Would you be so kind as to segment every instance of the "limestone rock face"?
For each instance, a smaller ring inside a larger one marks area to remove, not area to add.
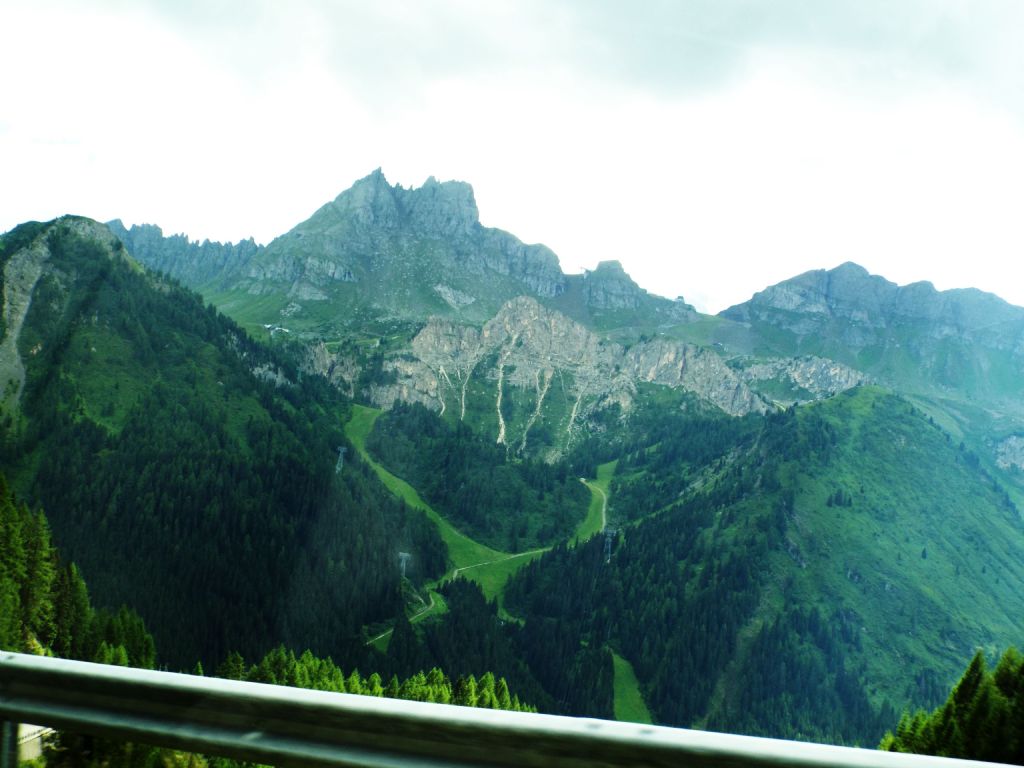
[[[303,366],[306,371],[323,375],[349,397],[355,397],[355,387],[360,371],[359,366],[354,355],[333,352],[321,341],[306,346],[306,356]]]
[[[1024,309],[1010,305],[996,296],[974,289],[938,291],[928,281],[899,286],[879,276],[872,275],[858,265],[849,262],[830,270],[814,270],[770,287],[758,293],[749,301],[722,311],[722,316],[743,322],[765,321],[799,334],[818,333],[837,321],[863,328],[863,341],[873,342],[901,327],[912,325],[930,338],[980,339],[1009,350],[1021,348],[1021,331],[1024,326]]]
[[[832,360],[813,356],[804,356],[796,358],[776,358],[742,365],[739,371],[741,377],[757,390],[760,382],[771,381],[787,383],[794,391],[806,393],[804,397],[796,396],[787,402],[799,402],[829,397],[843,391],[872,382],[872,378],[862,372]]]
[[[107,227],[125,246],[135,259],[152,270],[164,272],[188,285],[199,286],[208,284],[247,265],[263,248],[250,239],[233,244],[205,241],[201,243],[189,240],[186,236],[181,234],[165,237],[160,227],[150,224],[134,225],[128,230],[118,218],[107,223]]]
[[[256,283],[294,283],[300,281],[321,288],[338,281],[378,283],[400,277],[395,271],[404,265],[428,267],[437,279],[465,273],[481,276],[494,273],[512,278],[538,296],[552,296],[564,289],[564,279],[556,256],[544,246],[524,244],[510,234],[481,226],[472,186],[460,181],[439,182],[431,176],[421,188],[409,189],[390,185],[379,168],[313,214],[310,218],[270,244],[263,255],[249,266],[242,279]],[[259,287],[261,293],[278,286]]]
[[[429,179],[417,189],[390,184],[378,168],[264,248],[250,240],[235,244],[195,243],[180,235],[165,237],[159,228],[148,224],[127,229],[118,220],[110,224],[128,248],[144,265],[168,273],[197,290],[215,293],[221,301],[229,293],[234,310],[265,324],[281,319],[274,314],[295,302],[303,303],[307,312],[293,314],[290,321],[307,338],[323,336],[326,330],[375,328],[377,323],[421,323],[436,315],[478,324],[490,319],[508,300],[521,295],[535,297],[593,327],[644,325],[648,327],[694,321],[698,315],[690,305],[649,294],[630,279],[617,261],[604,262],[582,275],[565,275],[555,254],[543,244],[527,244],[503,230],[482,226],[472,186],[464,182]],[[254,312],[246,312],[247,301],[255,303]]]
[[[1003,440],[997,447],[997,463],[1001,468],[1006,469],[1014,468],[1024,470],[1024,438],[1018,435],[1014,435]]]
[[[480,327],[460,324],[447,319],[432,318],[411,342],[410,354],[393,358],[384,363],[394,383],[375,386],[370,394],[377,406],[388,407],[397,400],[423,403],[444,412],[454,408],[461,417],[465,417],[467,392],[482,388],[493,391],[497,441],[525,446],[532,423],[544,418],[546,398],[559,399],[566,412],[559,427],[569,436],[592,414],[616,404],[625,413],[633,406],[640,381],[688,390],[733,415],[766,411],[766,403],[710,349],[662,339],[627,347],[604,340],[580,324],[528,297],[518,297],[504,304],[496,315]],[[506,427],[499,407],[503,394],[516,390],[528,393],[536,414],[520,434]],[[557,386],[557,396],[549,395]]]
[[[625,272],[619,261],[604,261],[599,263],[596,269],[584,274],[583,289],[590,306],[601,309],[638,309],[645,293]]]

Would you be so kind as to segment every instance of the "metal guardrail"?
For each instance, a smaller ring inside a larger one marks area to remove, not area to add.
[[[426,768],[482,766],[564,766],[571,768],[646,766],[681,768],[757,768],[776,765],[809,768],[978,768],[994,764],[588,719],[487,710],[331,693],[0,652],[0,721],[33,723],[172,748],[279,765],[366,766],[377,768]]]

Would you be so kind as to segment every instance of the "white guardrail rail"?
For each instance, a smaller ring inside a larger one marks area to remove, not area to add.
[[[4,721],[3,768],[16,766],[16,723],[24,722],[190,751],[277,765],[361,766],[396,768],[439,768],[443,766],[566,766],[573,768],[652,766],[679,768],[749,768],[775,766],[810,768],[967,768],[994,764],[589,719],[498,711],[332,693],[0,652],[0,721]]]

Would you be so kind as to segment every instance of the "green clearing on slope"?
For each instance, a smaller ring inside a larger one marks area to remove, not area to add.
[[[573,545],[585,541],[603,530],[611,480],[614,474],[618,460],[614,460],[597,466],[597,480],[581,479],[591,492],[592,497],[586,516],[577,529],[571,541]]]
[[[619,721],[652,724],[653,720],[639,688],[639,683],[632,666],[626,659],[612,651],[614,678],[614,718]]]
[[[448,548],[450,557],[455,568],[461,568],[506,557],[507,554],[487,547],[464,535],[449,523],[419,496],[418,492],[405,481],[394,475],[372,458],[366,450],[365,440],[382,411],[355,404],[352,417],[345,427],[346,435],[356,448],[362,458],[367,461],[387,488],[410,506],[421,510],[437,525],[442,538]]]
[[[441,536],[448,548],[453,567],[452,575],[457,572],[479,585],[488,599],[500,598],[504,587],[510,577],[521,568],[548,550],[544,548],[516,554],[511,554],[492,549],[468,537],[453,526],[423,500],[412,486],[389,471],[371,457],[365,447],[366,439],[382,411],[354,403],[351,418],[345,426],[345,433],[363,459],[368,462],[385,486],[408,505],[424,512],[437,526]],[[573,544],[586,540],[601,530],[603,498],[601,492],[607,495],[617,461],[599,465],[596,480],[584,480],[592,496],[587,516],[580,524],[571,540]]]
[[[355,403],[351,419],[345,426],[346,435],[356,448],[362,458],[367,461],[387,488],[411,507],[421,510],[437,526],[442,539],[448,547],[449,555],[455,570],[472,567],[465,576],[480,585],[488,599],[494,599],[512,573],[529,559],[523,555],[511,561],[514,565],[509,565],[510,554],[492,549],[475,541],[456,529],[422,499],[416,490],[405,481],[395,476],[371,457],[366,450],[365,441],[381,411]]]

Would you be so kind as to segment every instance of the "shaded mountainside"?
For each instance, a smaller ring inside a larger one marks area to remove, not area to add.
[[[612,488],[612,520],[627,521],[610,561],[605,563],[600,539],[571,550],[560,547],[525,568],[508,584],[507,608],[530,624],[551,622],[585,648],[606,643],[632,663],[649,706],[658,722],[760,734],[874,745],[894,717],[892,708],[934,700],[976,646],[1006,646],[1024,632],[1024,524],[1005,492],[977,460],[906,401],[870,387],[763,418],[761,426],[716,427],[705,412],[681,413],[640,428],[634,448],[621,459]],[[661,503],[638,509],[629,488],[648,483],[662,486]],[[705,454],[690,448],[691,442],[711,446]]]
[[[0,239],[6,325],[1,359],[9,375],[0,464],[28,500],[46,506],[58,546],[81,566],[99,605],[129,604],[141,611],[168,662],[188,666],[201,659],[209,664],[234,649],[255,657],[280,642],[334,654],[360,643],[363,624],[393,616],[403,606],[394,552],[399,549],[416,553],[417,579],[442,574],[447,556],[434,528],[389,496],[369,469],[351,454],[340,474],[335,469],[348,402],[322,378],[301,374],[286,350],[272,351],[250,340],[237,326],[177,284],[145,273],[104,226],[69,216],[47,224],[23,225]]]
[[[973,289],[938,291],[927,281],[901,287],[848,262],[834,269],[809,272],[760,291],[749,301],[724,310],[722,317],[748,325],[754,337],[753,343],[761,353],[784,356],[811,354],[845,363],[899,389],[972,400],[1022,413],[1021,403],[1024,398],[1024,309],[1008,304],[996,296]]]

